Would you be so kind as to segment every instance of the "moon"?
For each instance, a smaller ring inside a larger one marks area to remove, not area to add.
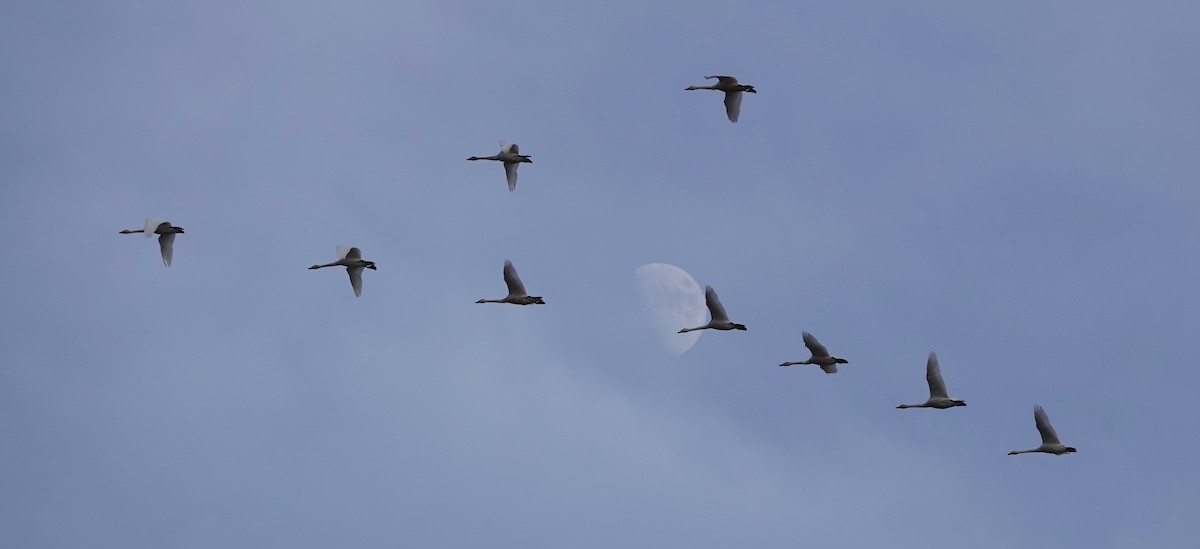
[[[705,323],[707,314],[703,291],[693,277],[681,268],[665,263],[649,263],[635,269],[634,276],[641,299],[643,313],[647,316],[667,351],[677,355],[688,351],[702,335],[700,331],[678,334],[679,330],[686,327],[695,327]]]

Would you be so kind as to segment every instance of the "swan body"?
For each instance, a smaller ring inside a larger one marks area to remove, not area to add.
[[[690,86],[684,90],[690,91],[693,90],[714,90],[721,91],[725,93],[724,103],[726,108],[727,116],[731,123],[737,123],[740,113],[740,108],[743,92],[753,93],[757,93],[754,86],[741,84],[733,76],[705,76],[706,79],[718,79],[717,84],[710,86]]]
[[[505,141],[500,141],[501,149],[499,153],[493,156],[481,157],[472,156],[466,159],[470,161],[483,160],[493,160],[503,162],[507,181],[510,192],[514,191],[517,183],[517,168],[520,163],[532,163],[531,157],[527,155],[523,155],[519,154],[519,147],[517,144]]]
[[[132,230],[128,229],[120,231],[120,234],[126,234],[143,233],[148,238],[156,234],[159,235],[158,241],[160,248],[160,253],[165,266],[171,266],[173,254],[173,244],[176,234],[184,234],[184,228],[173,226],[170,222],[151,218],[146,220],[144,228],[139,230]]]
[[[930,352],[927,361],[927,370],[926,379],[929,387],[930,397],[924,404],[901,404],[896,407],[900,409],[913,408],[930,408],[943,409],[966,405],[965,401],[949,398],[945,384],[942,377],[936,353]]]
[[[706,305],[710,312],[711,319],[707,324],[698,327],[681,329],[678,333],[684,333],[692,331],[707,329],[726,330],[738,330],[747,331],[746,325],[731,322],[714,289],[710,286],[706,286]]]
[[[1042,438],[1042,444],[1037,448],[1026,450],[1015,450],[1009,453],[1009,455],[1016,455],[1026,453],[1046,453],[1058,455],[1062,455],[1077,452],[1075,448],[1063,445],[1060,441],[1056,432],[1052,426],[1047,414],[1040,405],[1035,405],[1034,412],[1035,424]]]
[[[361,296],[362,288],[362,274],[364,269],[377,270],[375,262],[361,259],[361,251],[359,248],[346,245],[338,245],[337,250],[338,260],[331,263],[320,265],[313,265],[308,269],[313,270],[327,267],[340,266],[346,267],[352,287],[356,297]]]
[[[833,374],[838,373],[837,364],[848,364],[847,360],[837,357],[831,356],[826,347],[819,342],[813,335],[805,331],[802,335],[803,342],[812,355],[810,358],[804,361],[792,362],[785,362],[779,365],[782,367],[805,364],[818,365],[826,374]]]
[[[519,305],[546,304],[541,296],[529,296],[514,267],[510,261],[506,259],[503,270],[503,276],[508,288],[508,295],[501,299],[494,300],[484,299],[480,299],[475,303],[506,303]]]

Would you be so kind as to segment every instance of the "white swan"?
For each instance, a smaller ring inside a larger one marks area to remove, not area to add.
[[[1044,410],[1040,405],[1035,405],[1034,412],[1035,424],[1042,438],[1042,444],[1037,448],[1026,450],[1015,450],[1009,453],[1009,455],[1014,455],[1026,453],[1048,453],[1058,455],[1077,452],[1075,448],[1063,445],[1060,441],[1056,432],[1050,423],[1048,416]]]
[[[373,270],[377,270],[376,264],[372,261],[363,260],[361,257],[361,249],[345,245],[338,245],[337,250],[338,260],[334,262],[322,265],[314,265],[308,268],[311,270],[335,266],[342,266],[346,267],[352,287],[356,297],[361,296],[362,288],[362,274],[365,267]]]
[[[711,319],[707,324],[698,327],[681,329],[678,333],[684,333],[692,331],[707,329],[726,330],[747,330],[745,325],[731,322],[714,289],[710,286],[706,286],[706,303],[710,313]]]
[[[779,365],[783,367],[794,365],[808,364],[817,365],[827,374],[833,374],[838,373],[837,364],[848,364],[847,360],[840,358],[831,356],[827,349],[811,334],[805,331],[802,335],[803,342],[812,355],[808,360],[796,362],[785,362]]]
[[[901,404],[896,407],[902,409],[918,407],[943,409],[966,405],[965,401],[949,398],[945,384],[942,377],[936,353],[930,352],[927,361],[927,371],[926,375],[930,396],[926,402],[921,404]]]
[[[158,241],[160,248],[160,253],[165,266],[171,266],[173,254],[173,244],[176,234],[181,234],[185,232],[183,228],[174,226],[170,222],[151,218],[146,220],[144,228],[140,230],[122,230],[119,234],[125,234],[144,233],[148,239],[155,234],[159,235]]]
[[[517,168],[520,163],[532,163],[531,157],[527,155],[523,155],[519,154],[519,147],[517,144],[505,141],[500,141],[501,149],[499,153],[493,156],[481,157],[472,156],[466,159],[470,161],[481,160],[493,160],[503,162],[507,181],[510,192],[515,190],[517,179]]]
[[[684,90],[717,90],[725,93],[724,103],[726,108],[728,118],[730,122],[737,123],[740,113],[740,108],[742,97],[742,92],[757,93],[754,86],[739,84],[736,78],[729,76],[705,76],[706,79],[718,79],[718,84],[711,86],[690,86]]]
[[[506,260],[504,265],[503,276],[509,292],[506,297],[496,300],[480,299],[475,303],[507,303],[520,305],[541,304],[546,304],[541,296],[529,296],[515,269],[510,261]]]

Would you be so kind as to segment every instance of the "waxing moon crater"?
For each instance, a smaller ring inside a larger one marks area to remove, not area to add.
[[[676,333],[682,328],[704,324],[707,320],[707,312],[703,291],[693,277],[681,268],[665,263],[649,263],[635,269],[634,277],[642,305],[643,314],[648,318],[655,332],[666,349],[673,354],[682,354],[692,347],[701,335],[701,331],[682,334]]]

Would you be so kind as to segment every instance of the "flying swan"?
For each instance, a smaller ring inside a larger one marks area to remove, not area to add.
[[[837,364],[848,364],[847,360],[840,358],[831,356],[826,347],[819,342],[813,335],[805,331],[802,335],[803,342],[812,355],[808,360],[796,362],[785,362],[779,365],[782,367],[805,364],[818,365],[826,374],[833,374],[838,373]]]
[[[1057,434],[1051,424],[1047,414],[1040,405],[1035,405],[1034,412],[1035,424],[1042,438],[1042,444],[1037,448],[1026,450],[1015,450],[1009,453],[1009,455],[1016,455],[1026,453],[1046,453],[1060,455],[1077,452],[1075,448],[1063,445],[1060,441]]]
[[[706,286],[706,303],[711,315],[711,319],[707,324],[698,327],[681,329],[678,333],[684,333],[697,330],[709,329],[724,330],[740,330],[744,331],[747,329],[745,325],[731,322],[714,289],[710,286]]]
[[[729,76],[705,76],[705,79],[718,79],[717,85],[707,86],[690,86],[684,90],[715,90],[725,92],[725,97],[724,102],[726,109],[728,119],[733,123],[737,123],[740,113],[740,108],[742,97],[742,92],[757,93],[754,86],[739,84],[736,78]]]
[[[341,266],[346,267],[352,287],[356,297],[361,296],[362,288],[362,274],[365,267],[373,270],[377,270],[375,262],[361,259],[361,252],[359,248],[345,245],[338,245],[336,249],[339,259],[334,262],[322,265],[313,265],[308,269],[313,270],[326,267]]]
[[[139,230],[122,230],[119,234],[125,234],[144,233],[148,239],[155,234],[159,235],[158,241],[160,248],[160,253],[165,266],[171,266],[173,253],[173,244],[176,234],[181,234],[185,232],[183,228],[174,226],[170,222],[156,219],[147,219],[144,228]]]
[[[510,192],[514,191],[517,183],[517,169],[520,163],[532,163],[531,157],[527,155],[523,155],[519,154],[519,147],[517,144],[505,141],[500,141],[501,149],[499,153],[493,156],[481,157],[472,156],[466,159],[470,161],[483,160],[493,160],[503,162],[507,181]]]
[[[936,353],[931,351],[928,357],[926,379],[929,387],[930,397],[924,404],[901,404],[896,407],[900,409],[913,408],[932,408],[943,409],[966,405],[965,401],[948,398],[946,387],[942,377],[938,360]]]
[[[503,270],[503,276],[509,292],[506,297],[496,300],[480,299],[475,303],[507,303],[520,305],[541,304],[546,304],[541,296],[529,296],[514,267],[510,261],[506,259]]]

